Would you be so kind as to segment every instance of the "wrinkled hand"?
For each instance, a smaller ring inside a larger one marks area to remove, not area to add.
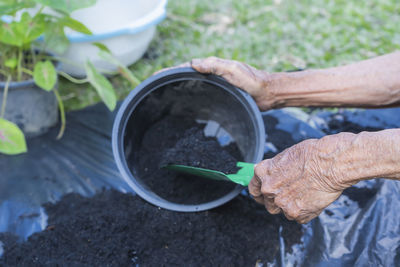
[[[273,108],[274,104],[274,98],[272,90],[270,90],[269,85],[271,81],[270,76],[267,72],[259,70],[244,63],[232,60],[228,60],[215,57],[211,57],[203,59],[193,59],[191,62],[191,66],[200,73],[214,74],[222,77],[235,86],[244,90],[250,94],[254,99],[259,107],[264,110]]]
[[[276,103],[271,84],[272,83],[271,75],[264,71],[258,70],[244,63],[232,60],[228,60],[215,57],[211,57],[203,59],[194,59],[190,62],[185,63],[169,68],[165,68],[155,73],[158,73],[167,70],[180,67],[191,67],[200,73],[217,75],[222,77],[233,85],[246,91],[253,97],[260,109],[265,110],[273,108]]]
[[[323,210],[327,206],[337,199],[345,188],[351,185],[343,182],[343,177],[337,171],[336,158],[335,146],[341,142],[333,139],[339,139],[334,136],[328,136],[321,139],[312,139],[304,141],[287,149],[271,159],[264,160],[255,166],[255,174],[249,185],[249,191],[256,201],[264,205],[271,214],[275,214],[283,212],[289,220],[295,220],[300,223],[305,223],[318,216]]]

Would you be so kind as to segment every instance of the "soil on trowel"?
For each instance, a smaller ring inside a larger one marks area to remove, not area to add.
[[[196,204],[208,202],[223,196],[233,190],[235,184],[223,181],[218,181],[191,175],[187,175],[161,168],[169,164],[179,164],[216,170],[228,173],[233,173],[237,172],[236,162],[241,160],[242,157],[236,144],[233,142],[226,146],[221,146],[215,137],[206,137],[204,134],[204,128],[206,124],[198,124],[194,120],[176,116],[167,116],[155,123],[145,132],[141,146],[138,168],[139,174],[145,184],[155,193],[159,196],[165,199],[176,203],[189,204]]]
[[[283,227],[282,234],[287,250],[295,243],[299,243],[302,232],[301,225],[288,221],[282,215],[269,215],[263,206],[258,204],[247,196],[242,195],[221,207],[208,211],[196,213],[182,213],[163,210],[151,205],[134,195],[111,190],[101,192],[92,198],[86,198],[76,194],[65,195],[57,204],[46,204],[45,208],[49,218],[46,230],[33,234],[25,243],[17,243],[15,238],[9,235],[0,235],[0,239],[4,244],[4,254],[0,261],[0,266],[200,266],[255,266],[257,262],[265,265],[279,257],[279,226]]]

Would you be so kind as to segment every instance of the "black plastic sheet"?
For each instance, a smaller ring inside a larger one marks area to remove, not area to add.
[[[55,202],[66,193],[77,192],[85,196],[91,196],[103,188],[114,188],[122,192],[132,192],[121,178],[115,165],[111,149],[110,134],[115,113],[109,113],[103,105],[97,105],[81,111],[69,113],[67,117],[68,125],[64,138],[58,142],[55,137],[59,129],[55,128],[45,135],[28,141],[29,154],[17,156],[0,156],[0,232],[11,232],[25,239],[33,233],[42,230],[46,227],[47,217],[41,205],[46,202]],[[356,185],[353,191],[367,189],[373,194],[363,203],[355,201],[345,194],[332,204],[316,219],[304,226],[303,244],[295,245],[291,254],[285,254],[282,241],[280,257],[275,262],[283,265],[318,266],[351,266],[355,265],[382,266],[395,266],[400,264],[400,217],[397,213],[400,206],[400,183],[392,180],[377,179],[363,182]],[[265,157],[271,157],[289,146],[309,138],[319,138],[327,134],[339,132],[347,129],[348,125],[357,131],[400,127],[400,109],[364,110],[347,110],[336,112],[313,112],[312,116],[294,108],[270,111],[263,113],[267,136],[265,147]],[[0,242],[0,255],[2,250]]]
[[[67,115],[67,128],[62,140],[56,140],[59,127],[54,127],[46,135],[27,140],[29,153],[17,156],[10,156],[0,155],[0,232],[11,232],[25,239],[33,233],[42,230],[46,225],[47,216],[41,207],[43,203],[56,201],[66,193],[76,192],[89,197],[102,188],[115,188],[123,192],[132,191],[123,181],[119,174],[113,158],[110,139],[114,113],[110,113],[102,104],[76,112],[72,112]]]

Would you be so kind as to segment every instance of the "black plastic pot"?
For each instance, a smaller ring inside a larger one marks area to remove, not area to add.
[[[139,151],[144,132],[155,122],[166,114],[190,116],[197,120],[217,122],[235,141],[244,157],[245,161],[255,163],[261,161],[263,156],[265,139],[265,130],[263,121],[258,108],[252,98],[246,93],[236,88],[218,76],[201,74],[190,68],[176,68],[154,75],[143,82],[131,92],[121,105],[115,120],[112,135],[112,144],[115,161],[123,178],[136,193],[144,199],[157,206],[174,211],[189,212],[207,210],[222,205],[237,196],[244,187],[237,186],[229,193],[209,202],[193,205],[173,203],[157,195],[142,182],[147,178],[140,175],[137,170],[137,160],[140,156]]]

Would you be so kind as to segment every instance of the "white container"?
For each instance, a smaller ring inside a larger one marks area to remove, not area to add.
[[[85,35],[71,31],[65,31],[71,43],[70,48],[62,55],[58,55],[67,60],[61,64],[60,69],[65,72],[71,75],[81,77],[86,75],[83,66],[88,58],[98,70],[111,71],[115,71],[116,67],[101,59],[98,55],[99,49],[91,43],[98,42],[105,44],[111,51],[114,56],[126,66],[130,65],[142,57],[154,35],[156,29],[156,25],[166,17],[166,8],[167,0],[98,0],[94,6],[73,12],[71,16],[81,22],[91,30],[94,35]]]

